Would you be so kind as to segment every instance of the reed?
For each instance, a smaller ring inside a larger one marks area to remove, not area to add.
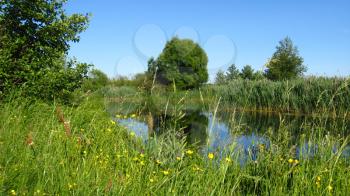
[[[244,166],[240,162],[238,154],[242,153],[234,143],[223,153],[197,151],[196,146],[189,146],[184,139],[179,139],[175,128],[144,143],[132,133],[114,122],[105,110],[105,104],[102,98],[97,96],[91,96],[86,98],[80,106],[76,107],[61,106],[61,111],[64,121],[70,121],[71,136],[67,136],[65,128],[57,118],[56,111],[57,106],[36,101],[26,101],[22,99],[14,99],[10,102],[1,104],[0,113],[0,191],[2,195],[102,195],[106,194],[117,195],[309,195],[322,194],[345,195],[350,192],[350,162],[344,155],[348,150],[349,138],[327,134],[323,127],[318,125],[309,127],[309,135],[301,138],[291,144],[287,125],[282,124],[277,132],[265,134],[272,141],[269,148],[259,144],[259,155],[257,159],[248,159]],[[306,151],[298,157],[295,154],[295,146],[310,145],[317,146],[317,153],[310,157]]]

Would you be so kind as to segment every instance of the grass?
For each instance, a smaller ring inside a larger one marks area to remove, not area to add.
[[[220,110],[235,110],[255,112],[282,113],[287,113],[295,115],[319,115],[331,117],[345,116],[348,118],[348,112],[350,109],[350,91],[349,80],[344,78],[334,78],[310,77],[308,78],[303,78],[287,81],[281,81],[275,82],[267,80],[252,81],[239,79],[223,85],[205,85],[199,89],[187,91],[171,90],[167,90],[158,87],[153,90],[151,98],[154,103],[153,110],[162,110],[165,105],[172,107],[177,105],[179,100],[184,98],[183,103],[186,107],[199,108],[204,108],[208,110],[217,103],[219,98],[221,99]],[[131,86],[111,86],[104,89],[104,96],[109,97],[109,101],[123,109],[119,109],[121,113],[131,110],[141,110],[145,108],[146,102],[149,102],[149,94],[144,89]],[[128,104],[128,110],[122,107]]]
[[[224,85],[216,85],[210,86],[204,90],[205,96],[209,97],[214,95],[222,98],[223,103],[232,107],[243,108],[248,110],[263,111],[270,111],[298,113],[303,113],[307,114],[314,113],[332,113],[336,115],[347,113],[350,109],[350,91],[349,80],[341,78],[333,78],[311,77],[309,78],[275,82],[267,80],[254,81],[244,80],[236,80]]]
[[[296,156],[295,148],[290,142],[290,135],[288,131],[288,126],[281,125],[279,131],[272,133],[265,133],[271,142],[270,149],[260,145],[258,160],[249,159],[245,165],[240,164],[238,147],[234,144],[222,154],[215,152],[211,154],[204,154],[198,151],[195,146],[186,145],[185,139],[177,139],[175,130],[171,130],[144,143],[131,132],[113,122],[105,110],[104,100],[98,96],[89,96],[77,107],[71,107],[46,104],[39,101],[28,101],[24,99],[15,99],[0,106],[0,192],[4,195],[248,195],[309,195],[322,194],[346,195],[350,190],[350,165],[348,160],[341,155],[346,146],[349,142],[347,138],[329,135],[325,136],[323,128],[315,126],[310,128],[309,136],[302,136],[294,145],[302,146],[306,144],[317,146],[318,153],[313,156],[301,154],[300,158]],[[335,146],[337,150],[333,152]]]

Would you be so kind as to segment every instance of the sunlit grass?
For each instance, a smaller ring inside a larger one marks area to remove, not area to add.
[[[234,150],[235,146],[221,154],[215,151],[204,154],[193,146],[188,145],[184,139],[179,139],[175,134],[177,130],[170,130],[165,134],[155,137],[144,143],[135,134],[118,125],[105,110],[102,98],[92,96],[87,98],[79,107],[67,107],[61,106],[63,118],[57,114],[58,105],[50,105],[40,102],[31,102],[17,99],[1,105],[0,116],[0,192],[5,195],[101,195],[105,194],[118,195],[243,195],[251,194],[256,195],[306,195],[325,194],[344,195],[350,191],[350,168],[348,160],[341,155],[349,139],[329,135],[322,137],[318,134],[312,134],[307,138],[308,142],[318,146],[318,153],[313,156],[303,155],[296,157],[294,148],[288,143],[289,137],[282,126],[280,132],[267,135],[271,142],[270,147],[259,146],[259,157],[255,160],[249,159],[243,165],[240,161],[239,151]],[[139,114],[131,113],[118,116],[124,118],[137,118]],[[310,133],[316,133],[322,130],[318,127],[312,127]],[[299,144],[305,144],[304,137]],[[70,134],[66,131],[69,124]]]

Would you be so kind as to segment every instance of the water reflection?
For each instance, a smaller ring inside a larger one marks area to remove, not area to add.
[[[151,126],[156,135],[164,134],[168,129],[182,130],[178,132],[179,136],[186,136],[188,143],[198,145],[204,155],[209,152],[217,152],[219,155],[224,153],[225,149],[229,149],[233,143],[243,155],[240,159],[243,163],[249,159],[255,160],[258,156],[259,148],[261,145],[268,149],[271,142],[266,135],[268,130],[272,133],[279,131],[282,124],[285,130],[289,132],[290,144],[296,144],[300,137],[309,131],[311,127],[315,126],[318,121],[312,118],[300,116],[284,116],[268,114],[250,113],[217,113],[214,118],[213,113],[208,112],[204,112],[200,110],[187,110],[177,114],[168,114],[160,113],[151,115],[152,121],[146,116],[137,118],[116,119],[120,124],[135,132],[139,136],[146,142],[149,136],[149,130]],[[319,121],[323,123],[320,127],[326,130],[332,130],[334,134],[343,135],[347,135],[349,126],[348,121],[332,121],[328,120],[326,124],[324,121]],[[312,157],[318,151],[318,147],[309,143],[305,139],[305,143],[297,146],[295,152],[297,157],[304,156]],[[346,147],[343,155],[350,156],[350,147]],[[333,151],[337,149],[340,147],[335,147]]]

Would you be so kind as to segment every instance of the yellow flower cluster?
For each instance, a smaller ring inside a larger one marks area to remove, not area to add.
[[[321,183],[321,177],[319,176],[316,177],[316,182],[315,183],[318,189],[319,187],[320,189]]]
[[[299,160],[290,158],[289,160],[288,158],[288,163],[297,165],[298,163],[299,165]]]
[[[119,119],[126,119],[129,117],[126,115],[116,114],[116,116],[115,117]],[[130,118],[135,118],[138,116],[136,114],[132,114],[131,113]]]
[[[164,170],[160,172],[164,173],[162,174],[166,176],[170,174],[170,171],[168,170]]]
[[[17,195],[16,191],[15,190],[11,190],[10,193],[10,195]]]
[[[192,155],[194,152],[191,150],[187,150],[186,153],[188,155]]]

